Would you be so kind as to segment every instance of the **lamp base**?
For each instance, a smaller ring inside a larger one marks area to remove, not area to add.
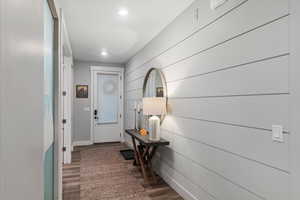
[[[154,141],[159,141],[160,139],[161,134],[160,129],[160,118],[156,116],[152,116],[151,118],[150,116],[149,123],[149,140]]]

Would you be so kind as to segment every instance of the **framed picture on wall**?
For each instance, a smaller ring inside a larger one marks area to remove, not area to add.
[[[76,85],[76,98],[88,98],[88,85]]]
[[[164,92],[163,87],[157,87],[156,90],[156,97],[164,97]]]

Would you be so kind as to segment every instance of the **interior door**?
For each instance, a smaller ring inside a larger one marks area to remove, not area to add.
[[[93,89],[93,124],[93,131],[94,143],[117,142],[121,142],[122,124],[122,80],[122,72],[114,72],[98,71],[94,72]]]

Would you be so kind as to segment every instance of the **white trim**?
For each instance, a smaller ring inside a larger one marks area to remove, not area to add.
[[[120,82],[120,91],[122,98],[121,97],[120,113],[122,116],[122,118],[120,122],[120,126],[121,138],[120,142],[124,142],[125,141],[124,136],[124,68],[122,67],[117,67],[97,66],[92,66],[90,67],[91,77],[91,82],[90,89],[91,93],[90,98],[91,107],[90,112],[90,142],[93,143],[94,143],[94,111],[93,107],[94,103],[94,93],[93,89],[94,85],[94,73],[97,72],[107,73],[112,72],[119,72],[122,80]]]
[[[91,66],[90,69],[92,71],[98,71],[102,72],[100,71],[109,72],[124,72],[124,68],[123,67],[119,67],[105,66]]]
[[[77,146],[86,146],[91,145],[94,143],[92,142],[88,140],[89,141],[74,141],[72,146],[73,148]]]
[[[133,149],[134,149],[133,144],[130,142],[126,140],[123,142],[127,147],[128,145],[128,148]]]
[[[66,149],[63,153],[63,160],[64,164],[70,164],[72,159],[71,149],[72,139],[72,132],[71,134],[72,128],[72,102],[73,104],[72,97],[72,91],[73,87],[72,78],[72,59],[68,57],[64,57],[64,63],[62,69],[62,91],[66,91],[66,96],[62,95],[63,113],[64,117],[67,121],[67,123],[63,124],[64,129],[63,130],[63,135],[64,139],[63,140],[64,144],[63,145]]]
[[[63,35],[62,35],[64,43],[63,42],[63,47],[65,51],[66,55],[63,56],[67,56],[71,58],[71,63],[73,66],[73,54],[70,41],[67,27],[65,21],[65,19],[63,13],[62,13],[61,17],[62,29]]]
[[[175,180],[175,179],[168,175],[168,173],[163,170],[156,170],[156,171],[163,180],[172,188],[185,199],[188,200],[200,200],[197,198],[182,185]]]
[[[182,197],[186,200],[200,200],[192,194],[184,185],[182,185],[172,177],[169,175],[168,170],[164,170],[160,167],[158,166],[161,165],[167,165],[162,161],[160,152],[157,152],[153,159],[155,159],[159,162],[159,165],[157,165],[154,166],[154,169],[157,174],[172,188]]]

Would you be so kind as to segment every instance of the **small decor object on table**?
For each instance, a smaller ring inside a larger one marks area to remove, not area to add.
[[[140,130],[142,128],[141,125],[142,127],[141,122],[141,115],[140,115],[142,110],[142,106],[141,103],[137,102],[134,102],[134,129],[136,130]]]
[[[148,133],[146,129],[142,129],[138,132],[143,136],[146,136]]]
[[[88,98],[88,85],[76,85],[76,98]]]
[[[158,97],[146,97],[148,98],[143,98],[143,114],[146,115],[151,116],[149,120],[149,139],[153,141],[159,141],[160,139],[161,134],[160,133],[160,119],[158,116],[162,115],[166,113],[166,98]]]
[[[137,130],[137,103],[135,100],[134,105],[134,129]]]
[[[140,130],[142,127],[142,123],[141,116],[142,118],[141,114],[142,108],[142,104],[143,103],[139,102],[137,104],[137,130]]]

